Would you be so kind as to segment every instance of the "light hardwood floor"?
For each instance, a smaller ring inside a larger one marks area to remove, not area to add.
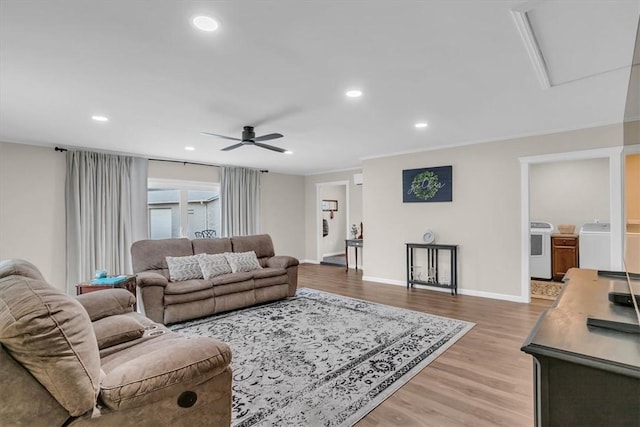
[[[322,265],[304,264],[299,267],[298,287],[305,287],[408,309],[474,322],[476,326],[460,340],[359,422],[357,427],[390,426],[510,426],[533,426],[533,398],[532,357],[520,351],[520,347],[542,311],[551,305],[552,301],[534,300],[530,305],[462,295],[452,296],[448,293],[418,289],[407,290],[406,287],[362,281],[362,272],[351,270],[347,273],[344,268]]]

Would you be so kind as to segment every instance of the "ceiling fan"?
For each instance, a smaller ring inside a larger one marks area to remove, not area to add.
[[[267,141],[283,137],[283,135],[279,133],[273,133],[256,137],[253,126],[244,126],[242,134],[242,139],[206,132],[201,132],[202,135],[214,136],[217,137],[241,142],[224,148],[220,151],[230,151],[245,145],[251,145],[281,153],[287,153],[289,150],[262,143],[262,141]]]

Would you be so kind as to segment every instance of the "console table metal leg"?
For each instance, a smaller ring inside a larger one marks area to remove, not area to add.
[[[348,244],[345,244],[345,252],[346,270],[344,271],[348,272],[349,268],[349,261]]]
[[[457,295],[457,249],[453,249],[452,251],[451,249],[451,279],[452,295]]]

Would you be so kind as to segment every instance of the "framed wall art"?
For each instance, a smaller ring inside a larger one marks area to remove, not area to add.
[[[451,202],[453,193],[452,180],[452,165],[445,166],[415,169],[403,170],[402,174],[403,184],[403,203],[409,203],[432,202]]]

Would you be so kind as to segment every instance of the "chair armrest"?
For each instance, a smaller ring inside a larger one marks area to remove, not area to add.
[[[76,298],[86,310],[92,322],[108,316],[127,313],[133,311],[133,306],[136,300],[132,293],[125,289],[117,288],[83,294],[76,297]]]
[[[159,286],[166,287],[168,283],[168,279],[164,276],[162,274],[148,271],[137,273],[137,287],[155,286]]]
[[[270,258],[266,260],[267,267],[278,268],[286,268],[299,265],[298,259],[288,256],[275,256]]]
[[[114,410],[138,407],[161,400],[208,380],[227,370],[232,357],[229,346],[215,339],[206,337],[191,337],[187,339],[183,337],[169,335],[155,343],[151,340],[140,346],[145,346],[144,351],[124,351],[122,363],[117,364],[114,369],[108,371],[101,384],[100,399],[108,407]]]

